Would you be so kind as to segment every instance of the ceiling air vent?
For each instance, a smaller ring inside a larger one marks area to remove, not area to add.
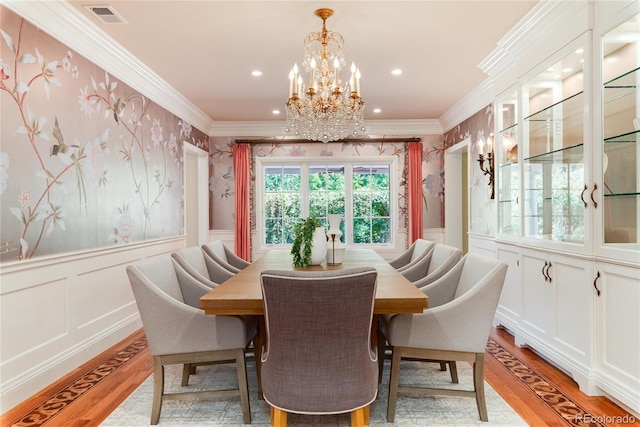
[[[113,23],[127,23],[127,21],[120,15],[110,6],[106,5],[94,5],[90,6],[85,6],[85,8],[91,12],[99,21],[110,24]]]

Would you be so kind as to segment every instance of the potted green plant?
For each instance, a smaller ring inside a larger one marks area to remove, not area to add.
[[[326,239],[320,220],[315,216],[310,216],[307,218],[302,220],[294,227],[294,239],[291,250],[291,253],[293,257],[293,265],[297,267],[304,267],[312,264],[312,251],[314,244],[314,234],[319,227],[322,231],[322,237],[326,246]],[[326,248],[322,251],[326,252]]]

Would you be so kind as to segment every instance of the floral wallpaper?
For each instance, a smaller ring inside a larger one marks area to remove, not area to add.
[[[489,179],[481,171],[476,160],[479,153],[479,144],[487,139],[493,131],[494,121],[493,103],[475,114],[448,132],[444,136],[444,145],[448,148],[469,138],[470,144],[468,153],[471,164],[471,172],[469,178],[470,208],[469,223],[469,232],[492,236],[496,234],[496,208],[495,201],[490,198],[491,189],[488,185]]]
[[[1,112],[0,167],[1,261],[5,262],[173,236],[183,233],[182,143],[188,142],[208,151],[208,137],[95,65],[4,7],[0,7],[1,16],[0,97]]]
[[[267,142],[261,141],[252,145],[252,157],[333,157],[337,158],[367,156],[397,156],[399,159],[401,183],[398,204],[400,211],[399,223],[406,228],[406,179],[405,144],[380,142],[372,143],[365,142],[351,143],[342,143],[338,142],[325,144],[321,143],[289,144],[284,140],[275,140]],[[209,186],[211,194],[212,229],[234,229],[234,220],[235,182],[233,172],[232,149],[234,138],[220,138],[212,137],[210,148],[210,161],[211,173]],[[423,186],[424,228],[442,228],[442,210],[444,193],[443,158],[444,146],[440,135],[421,136],[423,145]],[[255,229],[255,210],[252,206],[252,229]]]

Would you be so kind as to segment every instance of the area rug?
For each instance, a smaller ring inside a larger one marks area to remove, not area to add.
[[[371,406],[370,426],[528,426],[520,416],[485,381],[485,389],[489,422],[484,424],[479,419],[474,398],[449,396],[422,396],[406,394],[398,394],[395,423],[387,423],[386,416],[390,362],[386,362],[379,397]],[[206,398],[181,401],[168,401],[163,404],[159,426],[243,426],[239,398]],[[100,425],[114,427],[149,426],[153,381],[151,375]],[[400,380],[401,385],[439,386],[455,387],[450,380],[449,372],[440,371],[439,364],[405,361],[402,366]],[[235,365],[211,365],[198,367],[196,374],[190,377],[189,390],[221,388],[230,388],[236,385]],[[252,425],[265,426],[270,425],[270,416],[268,403],[258,399],[255,365],[250,361],[247,365],[252,419]],[[350,415],[309,416],[290,414],[288,418],[288,426],[350,426]],[[181,366],[168,366],[165,370],[166,377],[165,386],[168,391],[180,391]],[[472,389],[472,369],[467,363],[458,363],[459,383],[456,387]]]

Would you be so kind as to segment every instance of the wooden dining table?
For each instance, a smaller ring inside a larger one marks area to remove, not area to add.
[[[346,249],[342,263],[333,265],[323,262],[322,264],[303,267],[294,267],[290,250],[272,250],[254,261],[248,266],[200,298],[200,307],[207,315],[258,315],[258,332],[254,341],[254,348],[260,398],[262,398],[261,375],[261,350],[266,337],[260,276],[263,271],[270,270],[322,271],[339,270],[361,267],[374,267],[378,273],[374,309],[374,316],[371,335],[373,343],[377,345],[377,330],[379,323],[379,314],[403,314],[422,313],[428,305],[429,298],[372,249]]]
[[[294,267],[290,250],[273,250],[254,261],[248,266],[232,277],[200,298],[200,307],[206,314],[217,315],[264,315],[260,278],[260,274],[265,270],[289,270],[306,271],[339,270],[360,267],[372,267],[376,269],[378,274],[374,310],[374,314],[421,313],[428,305],[428,297],[423,293],[372,249],[349,249],[345,251],[342,263],[335,265],[328,265],[325,261],[321,264],[304,267]]]

